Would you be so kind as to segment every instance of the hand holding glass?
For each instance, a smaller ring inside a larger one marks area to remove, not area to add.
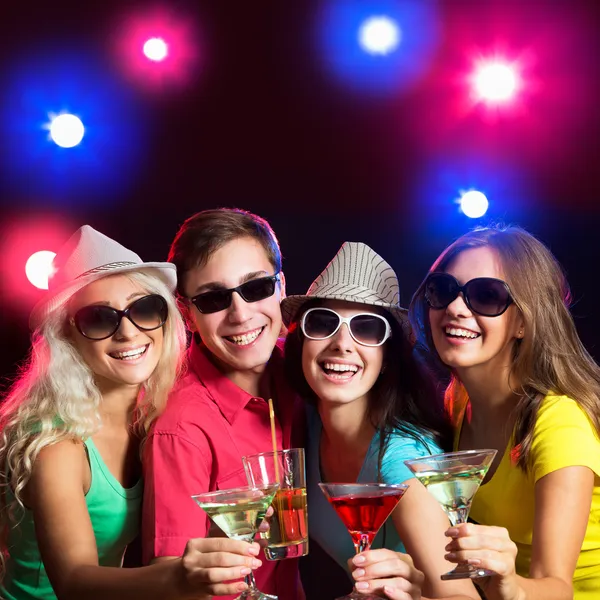
[[[280,484],[272,505],[275,513],[269,520],[270,529],[263,537],[268,540],[268,545],[264,550],[267,560],[275,560],[300,557],[308,554],[308,535],[307,502],[305,474],[305,457],[303,448],[297,448],[257,454],[243,457],[244,468],[250,486],[260,487],[276,483]]]
[[[241,488],[211,492],[192,496],[193,500],[202,508],[216,525],[230,538],[243,541],[252,542],[279,486],[274,483],[268,486]],[[276,596],[265,594],[257,589],[253,573],[252,572],[244,578],[248,588],[235,600],[277,600]]]
[[[496,454],[497,450],[470,450],[429,456],[404,461],[407,466],[441,505],[453,526],[467,522],[469,512],[473,498],[486,474]],[[476,567],[467,563],[459,563],[455,569],[441,576],[442,580],[484,577],[495,573],[486,569]]]

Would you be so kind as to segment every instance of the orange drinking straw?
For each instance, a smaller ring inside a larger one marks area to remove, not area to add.
[[[273,406],[273,402],[271,398],[269,398],[268,402],[270,419],[272,440],[272,443],[274,455],[275,474],[276,482],[279,483],[280,481],[278,463],[277,448],[277,444],[276,431],[274,410]]]

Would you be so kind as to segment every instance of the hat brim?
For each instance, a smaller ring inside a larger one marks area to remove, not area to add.
[[[285,297],[281,304],[282,315],[285,326],[288,327],[296,319],[304,304],[313,299],[330,300],[338,300],[362,304],[369,306],[377,306],[383,308],[392,314],[404,331],[410,330],[410,326],[407,309],[387,303],[378,301],[372,302],[364,302],[355,296],[350,296],[343,294],[328,294],[323,296],[317,295],[296,295]]]
[[[30,315],[29,324],[31,330],[35,330],[49,314],[63,305],[76,293],[91,283],[102,278],[114,275],[137,271],[154,270],[167,286],[171,292],[175,291],[177,283],[177,273],[175,264],[164,262],[149,262],[144,263],[125,265],[99,273],[98,272],[77,279],[59,289],[48,292],[49,297],[45,297],[34,306]]]

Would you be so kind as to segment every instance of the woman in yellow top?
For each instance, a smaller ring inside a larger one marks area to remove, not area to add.
[[[600,369],[581,344],[568,308],[570,294],[562,270],[549,249],[522,228],[480,228],[462,236],[441,254],[413,298],[410,311],[418,342],[436,364],[450,371],[451,381],[445,395],[455,426],[455,449],[497,448],[497,456],[473,501],[471,517],[476,522],[448,529],[447,559],[452,562],[466,561],[495,571],[498,575],[478,580],[489,600],[599,600],[600,592]]]

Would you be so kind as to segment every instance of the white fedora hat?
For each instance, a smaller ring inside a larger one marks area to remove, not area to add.
[[[29,323],[31,329],[35,329],[42,323],[46,316],[64,304],[75,293],[95,280],[111,275],[148,269],[156,269],[156,273],[161,277],[172,292],[176,286],[176,268],[174,264],[165,262],[152,262],[144,263],[138,255],[88,225],[84,225],[74,233],[58,252],[52,263],[52,271],[48,283],[48,291],[45,297],[35,305],[31,313]]]
[[[332,260],[312,284],[306,294],[286,297],[281,304],[283,320],[287,327],[294,320],[305,303],[313,298],[339,300],[365,304],[384,308],[394,316],[404,330],[409,328],[407,310],[399,305],[399,285],[397,277],[391,266],[379,255],[366,244],[358,242],[345,242]]]

